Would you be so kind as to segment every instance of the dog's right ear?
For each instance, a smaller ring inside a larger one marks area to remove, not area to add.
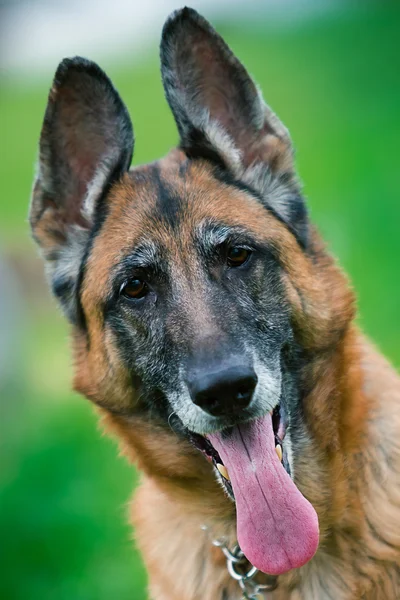
[[[130,168],[133,150],[133,129],[127,110],[109,79],[96,64],[85,59],[79,57],[62,61],[57,70],[49,97],[40,139],[38,175],[34,186],[30,211],[30,222],[34,238],[41,247],[46,262],[52,288],[70,321],[74,323],[78,322],[78,311],[76,299],[76,288],[82,260],[94,222],[99,199],[106,194],[112,183]]]

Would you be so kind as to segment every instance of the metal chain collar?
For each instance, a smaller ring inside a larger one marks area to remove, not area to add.
[[[257,568],[251,565],[244,555],[238,544],[236,544],[231,551],[223,539],[219,539],[212,542],[215,547],[220,547],[227,560],[227,568],[230,576],[237,581],[242,591],[242,595],[241,600],[266,600],[266,593],[275,590],[278,584],[276,576],[265,575],[268,581],[264,584],[257,583],[254,579],[259,572]],[[246,566],[249,567],[246,571]]]

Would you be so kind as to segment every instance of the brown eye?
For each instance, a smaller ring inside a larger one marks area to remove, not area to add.
[[[121,294],[130,299],[139,299],[145,296],[147,292],[147,286],[145,282],[141,280],[137,279],[133,279],[128,282],[122,286],[121,290]]]
[[[251,252],[245,248],[241,247],[230,247],[228,251],[227,258],[227,262],[229,267],[237,267],[243,265],[247,260],[250,256]]]

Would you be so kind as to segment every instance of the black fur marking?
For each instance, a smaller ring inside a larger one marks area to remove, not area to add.
[[[308,249],[309,245],[309,226],[307,205],[303,197],[299,193],[291,198],[289,223],[293,223],[293,229],[296,233],[296,236],[303,249]]]
[[[70,277],[66,276],[55,276],[51,282],[51,288],[54,295],[62,302],[64,297],[72,294],[74,290],[74,281]]]
[[[156,212],[158,220],[167,224],[171,227],[172,230],[175,230],[179,224],[182,214],[182,208],[184,200],[178,193],[176,193],[166,180],[161,177],[161,173],[158,166],[154,164],[151,174],[151,181],[157,185],[157,197]]]

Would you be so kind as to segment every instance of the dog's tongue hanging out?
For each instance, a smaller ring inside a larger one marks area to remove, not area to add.
[[[274,575],[278,575],[301,566],[311,559],[317,550],[319,537],[318,518],[314,509],[297,488],[279,460],[275,450],[275,439],[270,414],[252,422],[236,426],[227,436],[217,433],[208,436],[227,468],[235,496],[237,515],[237,536],[239,545],[249,561],[262,572]]]

